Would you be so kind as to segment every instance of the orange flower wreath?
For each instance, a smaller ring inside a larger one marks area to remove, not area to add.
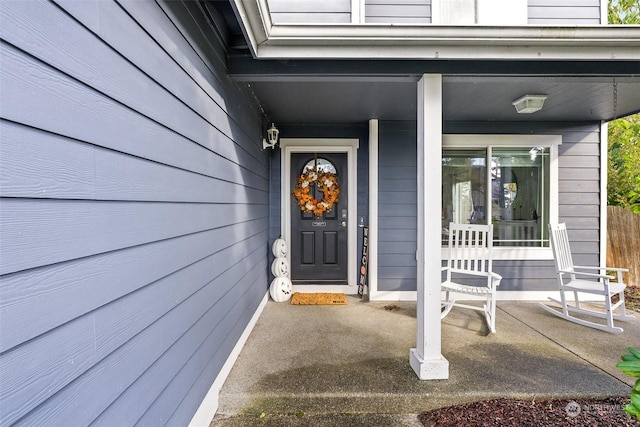
[[[331,172],[324,172],[314,168],[312,169],[306,169],[303,174],[297,178],[297,183],[292,194],[295,198],[300,209],[306,213],[312,213],[319,217],[325,212],[331,211],[334,203],[338,201],[340,190],[336,174]],[[318,201],[314,196],[311,191],[313,184],[324,194],[322,200]]]

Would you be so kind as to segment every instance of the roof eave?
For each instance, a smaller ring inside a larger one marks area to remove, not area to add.
[[[271,21],[267,0],[234,0],[234,7],[250,43],[253,56],[258,59],[310,58],[409,59],[504,59],[613,60],[640,60],[640,25],[610,26],[479,26],[372,24],[298,24],[276,25]]]

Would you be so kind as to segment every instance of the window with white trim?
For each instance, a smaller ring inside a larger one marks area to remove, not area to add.
[[[553,135],[445,135],[443,139],[442,170],[442,238],[443,246],[447,244],[449,222],[486,224],[490,222],[494,224],[494,247],[517,258],[524,254],[549,247],[548,224],[557,221],[558,187],[557,176],[557,147],[561,142],[561,137]]]

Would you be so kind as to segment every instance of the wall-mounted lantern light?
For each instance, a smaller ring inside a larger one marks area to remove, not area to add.
[[[270,128],[267,131],[267,137],[268,139],[263,138],[263,150],[267,148],[274,148],[278,141],[279,130],[277,129],[273,123],[272,123]]]
[[[544,103],[547,98],[547,95],[535,95],[527,94],[516,100],[512,102],[516,109],[517,113],[528,114],[536,112],[542,109]]]

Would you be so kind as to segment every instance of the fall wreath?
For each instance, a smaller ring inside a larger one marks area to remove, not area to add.
[[[297,184],[294,189],[293,195],[296,200],[298,205],[303,212],[310,213],[320,216],[325,212],[331,211],[334,203],[338,201],[340,190],[336,174],[331,172],[326,172],[318,170],[317,166],[306,170],[297,179]],[[314,185],[317,189],[323,193],[323,200],[317,200],[312,189]]]

